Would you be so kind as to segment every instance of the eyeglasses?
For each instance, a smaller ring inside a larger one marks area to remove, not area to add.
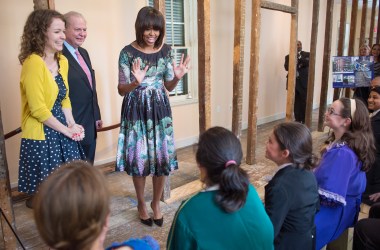
[[[342,115],[335,112],[333,108],[329,107],[327,109],[327,113],[330,115],[342,116]]]

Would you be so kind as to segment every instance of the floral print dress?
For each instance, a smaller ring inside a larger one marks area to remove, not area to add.
[[[140,60],[140,64],[142,69],[149,66],[144,79],[140,86],[125,95],[122,106],[120,132],[118,138],[118,144],[116,166],[116,171],[125,171],[132,176],[145,176],[152,175],[156,176],[169,175],[170,171],[178,168],[178,164],[175,149],[173,131],[172,114],[168,96],[165,89],[164,82],[172,80],[174,76],[172,61],[172,52],[170,46],[164,44],[158,52],[150,54],[146,54],[130,45],[128,45],[121,50],[119,60],[119,84],[130,84],[136,80],[131,72],[133,62]]]

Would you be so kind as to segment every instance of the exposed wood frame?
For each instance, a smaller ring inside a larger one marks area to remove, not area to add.
[[[160,11],[163,15],[165,18],[165,0],[154,0],[153,3],[154,8]]]
[[[354,56],[355,54],[355,50],[356,30],[357,21],[358,5],[358,0],[353,0],[352,3],[351,15],[350,26],[349,43],[348,52],[348,56]],[[346,88],[344,89],[345,97],[351,98],[351,88]],[[359,46],[361,46],[361,43],[359,43]]]
[[[380,15],[380,2],[379,0],[378,11],[378,19],[377,28],[376,43],[379,43],[380,41],[380,34],[379,30],[380,24],[380,17],[379,19]],[[373,0],[376,1],[378,0]]]
[[[368,0],[363,0],[362,11],[361,21],[360,32],[359,46],[364,43],[365,43],[365,37],[367,18]]]
[[[330,74],[331,47],[332,38],[333,16],[334,0],[328,0],[327,3],[326,10],[325,33],[323,60],[322,73],[321,85],[320,102],[319,112],[318,125],[318,131],[323,131],[324,117],[327,107],[327,103],[328,85]]]
[[[340,20],[339,32],[338,45],[337,56],[343,56],[344,47],[345,33],[345,27],[347,16],[347,0],[341,0]],[[334,91],[333,100],[335,100],[339,99],[341,91],[341,89],[339,88],[335,88]]]
[[[307,99],[306,104],[305,123],[310,129],[312,124],[313,101],[314,93],[315,71],[316,58],[316,54],[318,35],[319,14],[320,4],[320,0],[313,0],[313,4],[312,25],[311,33],[310,50],[309,73],[308,78]]]
[[[358,4],[358,0],[352,0],[351,16],[350,23],[349,45],[348,50],[348,56],[354,56],[355,54],[355,46],[356,28],[357,20]],[[360,43],[359,46],[361,45]]]
[[[250,61],[250,70],[249,87],[248,120],[247,145],[246,163],[251,165],[254,164],[255,158],[255,153],[257,138],[257,102],[259,79],[259,61],[260,45],[259,47],[260,39],[261,17],[261,0],[253,0],[252,3],[251,33]]]
[[[291,14],[297,14],[297,9],[293,8],[295,7],[280,4],[269,1],[262,0],[261,3],[261,8],[266,9],[272,10],[279,11]]]
[[[0,188],[0,206],[2,210],[3,214],[12,224],[14,227],[15,223],[15,218],[12,203],[10,183],[9,176],[9,170],[7,162],[6,153],[4,133],[2,120],[1,113],[1,105],[0,108]],[[17,247],[16,239],[12,231],[8,226],[3,216],[0,216],[1,226],[1,230],[3,234],[3,237],[5,249],[16,249]]]
[[[245,0],[235,0],[234,33],[234,39],[233,62],[233,89],[232,112],[232,131],[238,138],[241,135],[242,119],[243,88],[244,64],[244,48],[245,26]]]
[[[371,15],[370,28],[369,41],[369,45],[371,48],[373,44],[374,32],[374,25],[376,13],[376,10],[377,0],[373,0],[372,4]]]
[[[37,9],[53,9],[54,11],[55,7],[55,1],[53,0],[33,0],[34,6],[35,11]]]
[[[210,48],[210,0],[198,0],[197,8],[198,12],[197,14],[198,16],[198,84],[199,106],[199,128],[201,134],[211,126],[211,75]]]
[[[290,41],[289,61],[288,76],[288,90],[287,94],[286,113],[286,121],[293,121],[294,101],[295,94],[296,72],[296,60],[297,50],[296,46],[298,34],[298,0],[292,0],[291,5],[294,8],[296,8],[296,14],[291,14]]]

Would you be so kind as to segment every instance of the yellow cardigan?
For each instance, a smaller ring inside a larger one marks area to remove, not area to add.
[[[22,131],[22,138],[37,140],[45,140],[44,127],[43,122],[52,116],[51,110],[57,98],[59,90],[56,82],[43,60],[39,55],[31,54],[24,62],[22,66],[20,85],[21,98],[22,118],[22,123],[21,127]],[[62,78],[67,89],[66,95],[64,99],[61,103],[63,108],[71,108],[71,104],[69,98],[67,79],[68,75],[68,60],[62,55],[60,55],[59,65]]]

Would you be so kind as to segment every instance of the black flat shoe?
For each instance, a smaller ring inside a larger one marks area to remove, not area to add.
[[[163,217],[159,219],[153,219],[153,221],[157,226],[162,227],[163,223]]]
[[[152,226],[153,225],[153,221],[152,218],[144,219],[140,218],[140,222],[143,224],[148,226]]]

